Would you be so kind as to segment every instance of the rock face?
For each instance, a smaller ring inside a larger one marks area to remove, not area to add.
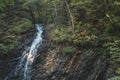
[[[92,48],[88,49],[79,49],[75,52],[74,53],[70,53],[66,54],[62,52],[62,47],[66,45],[61,44],[57,44],[49,41],[49,38],[48,41],[43,42],[44,47],[41,48],[39,52],[39,56],[36,59],[35,64],[34,62],[33,67],[32,80],[107,80],[108,77],[112,75],[113,71],[113,70],[110,65],[108,60],[100,55],[101,54],[98,54],[97,50]],[[45,32],[49,32],[49,33],[51,32],[47,31]]]
[[[108,73],[109,69],[109,65],[108,61],[98,55],[93,49],[85,50],[81,50],[81,52],[77,52],[73,54],[64,55],[59,52],[60,51],[60,47],[52,47],[45,53],[44,51],[43,53],[41,52],[39,57],[37,59],[34,67],[33,76],[33,80],[107,80],[107,77],[112,73]],[[89,55],[86,55],[87,54]]]

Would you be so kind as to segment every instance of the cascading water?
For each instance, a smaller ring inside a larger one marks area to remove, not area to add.
[[[39,24],[36,24],[37,29],[38,31],[36,37],[33,41],[30,47],[26,48],[24,52],[23,50],[23,53],[19,62],[14,72],[14,76],[16,76],[21,77],[18,79],[23,80],[31,80],[31,76],[30,76],[32,64],[36,56],[38,50],[38,46],[39,48],[42,43],[42,40],[43,26]],[[12,80],[8,78],[8,77],[4,80],[10,80]]]

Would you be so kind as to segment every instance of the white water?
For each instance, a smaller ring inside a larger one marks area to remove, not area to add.
[[[38,48],[41,44],[42,46],[42,38],[43,28],[40,24],[36,24],[36,27],[38,31],[36,37],[33,41],[30,47],[26,48],[24,52],[23,50],[23,53],[19,62],[15,70],[15,74],[14,72],[15,76],[19,76],[20,78],[18,79],[23,80],[31,80],[31,69],[32,71],[31,67],[32,69],[32,64],[37,54]],[[5,79],[8,80],[10,79]]]

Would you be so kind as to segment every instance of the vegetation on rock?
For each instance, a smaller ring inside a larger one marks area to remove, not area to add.
[[[18,7],[18,5],[13,1],[15,0],[9,0],[3,1],[5,0],[0,0],[0,13],[1,11],[0,16],[0,58],[3,59],[4,57],[4,55],[10,55],[9,53],[14,49],[18,47],[18,46],[26,35],[26,33],[32,29],[33,27],[31,26],[33,26],[31,21],[28,19],[26,15],[25,14],[23,19],[23,17],[19,17],[23,15],[23,14],[18,13],[20,14],[17,13],[21,11],[16,10],[21,8],[20,6]],[[12,10],[15,11],[17,12],[12,13]],[[18,8],[16,9],[17,6]],[[11,11],[8,10],[10,9]]]

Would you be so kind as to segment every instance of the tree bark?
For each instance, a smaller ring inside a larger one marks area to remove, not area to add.
[[[71,20],[71,22],[73,30],[74,32],[74,27],[75,27],[74,23],[74,19],[72,13],[70,9],[70,7],[67,1],[65,0],[65,3],[67,7]]]

